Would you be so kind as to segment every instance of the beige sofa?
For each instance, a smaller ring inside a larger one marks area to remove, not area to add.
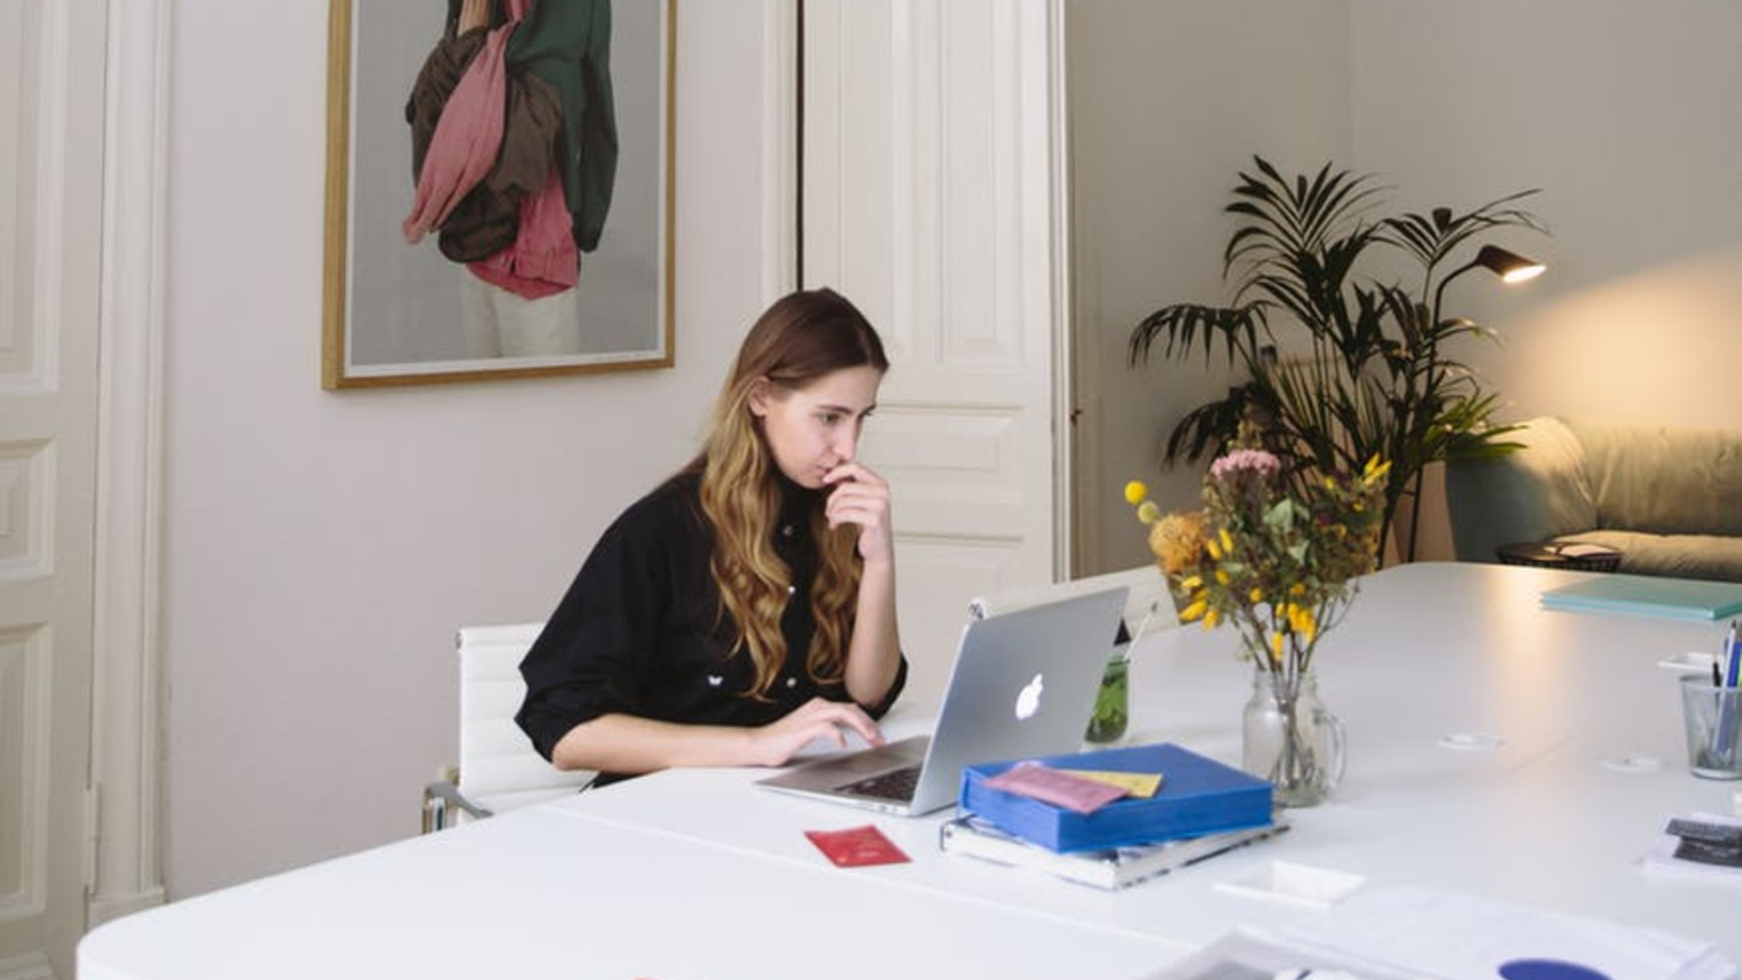
[[[1742,432],[1540,417],[1529,421],[1510,438],[1525,447],[1504,457],[1459,462],[1446,467],[1446,492],[1456,555],[1461,560],[1496,561],[1499,546],[1530,542],[1579,542],[1605,546],[1621,551],[1620,572],[1742,582]]]

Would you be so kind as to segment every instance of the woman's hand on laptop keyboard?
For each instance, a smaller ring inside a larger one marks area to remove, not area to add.
[[[881,746],[886,741],[878,725],[857,704],[814,698],[777,721],[753,730],[756,758],[764,765],[777,766],[786,764],[804,747],[814,741],[823,741],[845,749],[849,731],[871,746]]]

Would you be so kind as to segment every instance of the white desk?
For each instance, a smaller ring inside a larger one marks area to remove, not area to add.
[[[522,980],[627,980],[871,978],[996,975],[1049,980],[1078,974],[1085,949],[1114,976],[1133,976],[1177,953],[1162,943],[1109,928],[901,887],[882,868],[842,872],[819,861],[786,861],[649,832],[589,826],[566,815],[535,807],[130,916],[96,929],[79,945],[80,980],[304,980],[308,978]]]
[[[83,980],[188,980],[296,976],[735,977],[940,975],[1136,977],[1240,923],[1284,925],[1313,911],[1217,889],[1279,859],[1366,876],[1371,884],[1416,883],[1563,909],[1708,939],[1742,963],[1742,889],[1646,875],[1637,857],[1669,816],[1695,810],[1728,813],[1737,784],[1702,781],[1687,774],[1675,673],[1655,664],[1664,655],[1717,648],[1718,626],[1540,611],[1538,592],[1574,575],[1517,567],[1421,564],[1390,570],[1370,579],[1347,619],[1320,646],[1320,693],[1350,728],[1349,775],[1329,805],[1289,812],[1290,833],[1120,893],[1107,893],[937,852],[937,817],[910,821],[756,791],[751,770],[672,771],[129,917],[94,931],[79,948]],[[1175,741],[1235,762],[1250,667],[1234,661],[1231,636],[1186,627],[1144,640],[1131,669],[1135,739]],[[911,864],[842,871],[827,865],[801,831],[852,826],[875,822],[915,859]],[[1441,747],[1442,735],[1499,734],[1505,743],[1488,751]],[[1604,762],[1651,756],[1664,762],[1658,771],[1623,771]]]

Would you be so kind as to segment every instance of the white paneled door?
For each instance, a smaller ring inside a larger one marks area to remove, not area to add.
[[[101,0],[0,0],[0,979],[72,976],[72,949],[83,927],[92,818],[85,793],[89,768],[98,331],[106,3]]]
[[[893,362],[863,444],[862,456],[890,480],[895,491],[900,621],[912,669],[910,692],[924,699],[939,695],[972,595],[1050,581],[1061,564],[1059,472],[1067,472],[1059,433],[1063,295],[1057,85],[1058,7],[1052,0],[803,0],[802,280],[806,287],[832,286],[854,301],[881,331]]]

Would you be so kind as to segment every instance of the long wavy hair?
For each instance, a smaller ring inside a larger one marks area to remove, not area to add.
[[[702,452],[690,467],[700,471],[700,503],[716,535],[711,565],[720,593],[722,618],[729,616],[737,635],[730,655],[748,652],[756,673],[750,696],[764,700],[790,656],[781,626],[792,571],[773,549],[773,536],[782,503],[782,478],[759,422],[750,409],[750,396],[759,379],[789,391],[802,389],[832,372],[866,365],[885,373],[889,366],[880,338],[864,315],[845,298],[827,288],[792,293],[775,302],[754,324],[718,397]],[[855,527],[828,528],[821,494],[817,494],[808,519],[820,562],[810,599],[816,627],[804,667],[817,683],[834,683],[844,676],[846,653],[854,623],[860,574]]]

